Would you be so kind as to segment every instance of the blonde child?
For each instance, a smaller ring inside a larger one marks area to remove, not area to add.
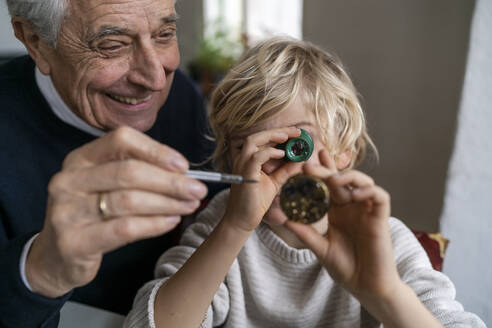
[[[366,148],[374,146],[366,131],[365,121],[354,86],[339,62],[327,53],[310,43],[284,38],[276,38],[263,42],[249,50],[218,86],[212,98],[210,120],[218,144],[213,158],[218,169],[242,175],[259,183],[236,185],[216,196],[183,235],[180,245],[164,253],[156,266],[156,278],[141,289],[126,322],[127,327],[376,327],[382,323],[386,327],[485,327],[475,315],[463,311],[462,306],[454,300],[455,289],[447,277],[433,270],[425,253],[410,231],[397,219],[390,217],[390,196],[368,176],[351,168],[362,161]],[[288,177],[301,172],[320,177],[326,181],[331,193],[331,207],[327,216],[311,226],[288,221],[280,209],[278,193]],[[283,162],[284,151],[274,146],[300,134],[299,128],[307,130],[314,139],[315,149],[307,163]]]

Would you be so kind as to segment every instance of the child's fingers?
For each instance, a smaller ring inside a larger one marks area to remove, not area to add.
[[[313,175],[323,179],[327,179],[330,176],[338,172],[334,158],[329,154],[327,150],[323,149],[319,153],[319,157],[321,165],[317,165],[308,163],[305,164],[304,169],[304,173],[309,175]]]
[[[360,188],[354,189],[352,192],[352,196],[353,200],[358,201],[370,201],[373,214],[377,217],[389,217],[390,211],[390,197],[389,193],[382,188],[376,185],[372,186],[368,186]]]
[[[303,166],[303,172],[307,175],[315,176],[320,178],[324,180],[328,179],[328,178],[338,172],[335,171],[337,170],[333,170],[328,168],[324,166],[307,163]]]
[[[261,150],[260,150],[255,153],[249,158],[244,158],[246,170],[245,174],[247,175],[256,173],[260,172],[262,165],[266,163],[269,159],[280,159],[284,157],[286,151],[271,147],[267,147]]]
[[[315,230],[314,228],[308,225],[287,220],[284,225],[290,230],[304,243],[307,248],[311,249],[316,256],[321,259],[325,257],[328,252],[329,245],[329,241]]]
[[[374,180],[370,177],[360,171],[354,170],[349,171],[340,173],[332,176],[329,180],[330,184],[334,186],[340,187],[341,186],[350,185],[355,188],[358,188],[371,185],[374,185]]]
[[[300,129],[293,127],[284,127],[286,128],[281,128],[263,131],[249,135],[244,141],[240,155],[233,160],[233,164],[234,172],[242,172],[254,156],[267,148],[276,149],[270,145],[282,143],[291,138],[299,136],[301,133]],[[282,156],[278,155],[281,152],[277,152],[270,158],[281,158],[285,155],[282,149]],[[260,157],[259,160],[263,161],[265,157]]]
[[[348,203],[352,201],[352,193],[351,191],[355,188],[361,188],[367,186],[374,186],[374,180],[362,172],[354,170],[349,171],[330,176],[326,181],[331,193],[331,199],[334,203],[339,204],[344,204]]]
[[[254,170],[258,170],[258,163],[260,167],[270,159],[282,159],[285,155],[285,151],[277,148],[265,146],[261,146],[259,147],[255,147],[255,151],[250,153],[243,150],[233,161],[233,168],[235,173],[242,174],[247,174],[245,170],[251,174]]]
[[[257,151],[257,148],[271,143],[276,143],[274,144],[282,143],[286,141],[290,138],[298,137],[301,133],[300,129],[293,127],[282,128],[269,130],[258,132],[248,136],[245,141],[243,145],[243,149],[242,153],[252,153]]]
[[[273,172],[269,175],[272,180],[276,185],[278,190],[280,190],[281,186],[284,185],[287,180],[294,175],[300,172],[300,168],[303,164],[299,162],[287,162],[279,167]]]

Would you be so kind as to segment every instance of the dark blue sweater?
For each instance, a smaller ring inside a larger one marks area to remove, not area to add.
[[[134,243],[105,255],[98,275],[89,285],[79,288],[59,299],[47,299],[28,291],[21,280],[19,270],[19,259],[25,243],[35,233],[40,231],[44,223],[47,195],[47,185],[51,177],[60,169],[63,160],[67,153],[96,138],[60,121],[53,113],[37,87],[34,77],[34,62],[28,57],[20,57],[0,67],[0,214],[0,327],[57,327],[60,306],[68,299],[124,314],[128,312],[137,289],[152,278],[155,263],[161,253],[177,242],[177,233],[170,233],[163,236]],[[204,138],[206,130],[206,114],[201,95],[188,78],[178,71],[175,76],[168,100],[160,111],[156,123],[147,133],[151,137],[176,149],[191,161],[196,163],[205,159],[214,146]]]

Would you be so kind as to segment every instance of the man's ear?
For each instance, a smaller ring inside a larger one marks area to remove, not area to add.
[[[24,19],[17,17],[13,17],[11,20],[12,27],[13,27],[16,38],[23,43],[32,59],[34,60],[37,66],[42,73],[46,75],[50,75],[50,67],[49,62],[47,59],[47,52],[49,48],[45,41],[41,39],[41,38],[31,23],[30,23]]]
[[[352,155],[353,157],[352,151],[348,150],[345,150],[345,151],[335,156],[335,160],[336,164],[338,170],[342,170],[348,167],[350,164],[352,160]]]

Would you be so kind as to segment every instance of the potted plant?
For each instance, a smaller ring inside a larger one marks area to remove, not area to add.
[[[224,28],[219,27],[211,36],[205,37],[202,40],[197,54],[188,66],[191,77],[197,82],[206,98],[209,97],[215,86],[233,65],[238,58],[242,51],[242,44],[233,40],[229,35]]]

